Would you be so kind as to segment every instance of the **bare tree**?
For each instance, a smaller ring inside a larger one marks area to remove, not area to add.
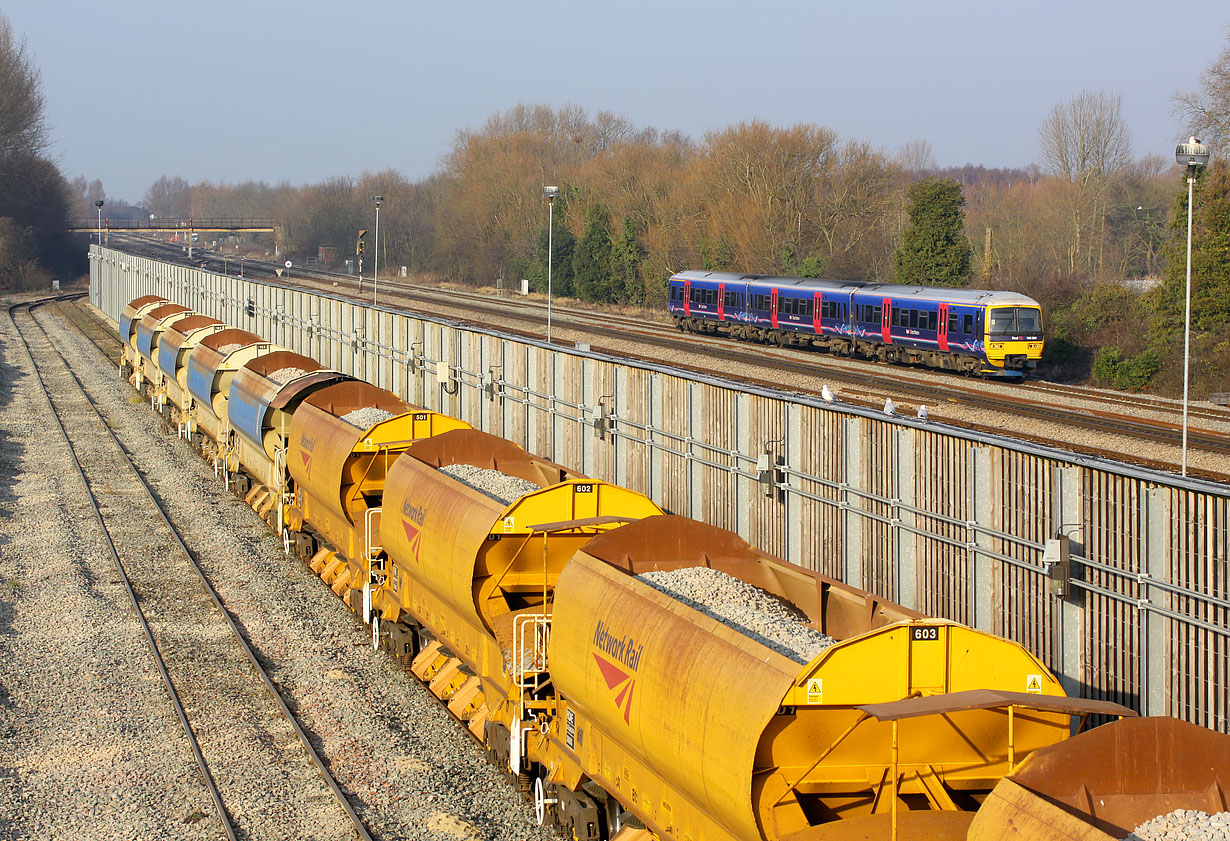
[[[1218,58],[1209,65],[1202,74],[1200,88],[1193,92],[1176,94],[1174,98],[1175,113],[1186,120],[1185,133],[1196,136],[1223,149],[1230,140],[1230,43],[1222,51]]]
[[[1043,166],[1053,174],[1074,182],[1087,183],[1094,178],[1115,173],[1131,160],[1130,134],[1122,113],[1122,98],[1120,94],[1095,91],[1084,91],[1070,101],[1057,104],[1039,127],[1039,140]]]
[[[1122,95],[1095,91],[1084,91],[1070,101],[1057,104],[1039,127],[1039,143],[1044,169],[1073,185],[1061,195],[1070,223],[1071,236],[1067,249],[1069,271],[1073,274],[1092,272],[1102,267],[1106,215],[1105,194],[1111,176],[1131,162],[1130,136],[1122,111]]]
[[[179,176],[171,177],[163,175],[151,185],[145,196],[144,201],[150,212],[161,218],[179,218],[188,217],[191,213],[191,189],[187,181]]]
[[[906,172],[930,172],[938,169],[938,164],[930,143],[924,139],[913,139],[901,145],[893,157],[894,161]]]
[[[17,152],[40,154],[46,149],[48,142],[39,72],[27,52],[25,39],[16,39],[9,19],[0,11],[0,154],[7,155]]]

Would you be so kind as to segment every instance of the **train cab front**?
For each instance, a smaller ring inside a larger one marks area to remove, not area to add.
[[[996,372],[1009,377],[1021,377],[1035,369],[1042,355],[1044,343],[1043,321],[1040,306],[992,306],[988,310],[985,344],[987,362]]]

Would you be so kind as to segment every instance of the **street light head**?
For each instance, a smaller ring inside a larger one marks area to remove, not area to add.
[[[1202,167],[1208,164],[1210,157],[1209,149],[1207,145],[1201,143],[1196,137],[1192,136],[1188,142],[1178,144],[1176,148],[1176,160],[1179,165],[1190,167]]]
[[[376,207],[380,207],[380,206],[383,201],[384,197],[380,195],[373,196]]]
[[[101,200],[96,200],[95,204],[97,208],[100,208],[104,206],[104,201],[100,199]]]
[[[553,202],[554,198],[558,195],[560,189],[556,186],[543,186],[543,195],[547,198],[549,202]]]

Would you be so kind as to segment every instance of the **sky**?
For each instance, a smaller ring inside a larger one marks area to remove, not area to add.
[[[223,184],[250,180],[304,184],[335,176],[395,169],[414,181],[438,170],[458,130],[480,127],[490,115],[523,103],[612,111],[639,126],[678,131],[694,138],[748,120],[821,125],[890,153],[913,141],[926,140],[940,166],[1022,167],[1038,161],[1037,127],[1055,105],[1088,90],[1121,94],[1135,154],[1172,155],[1183,128],[1171,105],[1175,92],[1197,90],[1201,73],[1228,43],[1230,7],[1202,3],[1203,15],[1144,0],[922,3],[915,0],[834,3],[829,0],[618,0],[614,2],[394,0],[260,0],[195,3],[130,0],[4,0],[0,5],[41,71],[53,156],[66,176],[101,180],[109,198],[138,202],[161,175]]]

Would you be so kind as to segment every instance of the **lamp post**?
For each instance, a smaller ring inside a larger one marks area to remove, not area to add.
[[[96,200],[95,204],[97,209],[98,221],[98,243],[101,249],[102,243],[101,207],[102,208],[105,202],[101,200]]]
[[[1192,135],[1188,142],[1178,144],[1176,151],[1176,162],[1187,167],[1189,192],[1188,199],[1186,283],[1185,290],[1185,314],[1183,392],[1182,448],[1181,474],[1186,477],[1187,463],[1189,381],[1191,286],[1191,259],[1193,204],[1194,186],[1197,168],[1207,165],[1210,157],[1208,148]]]
[[[559,191],[558,186],[544,186],[543,193],[548,200],[549,210],[548,270],[547,330],[547,342],[551,344],[552,291],[552,269],[553,247],[553,202]]]
[[[373,306],[376,306],[377,283],[378,275],[379,245],[379,212],[383,199],[382,195],[374,195],[375,211],[375,231],[374,244],[373,267]]]

